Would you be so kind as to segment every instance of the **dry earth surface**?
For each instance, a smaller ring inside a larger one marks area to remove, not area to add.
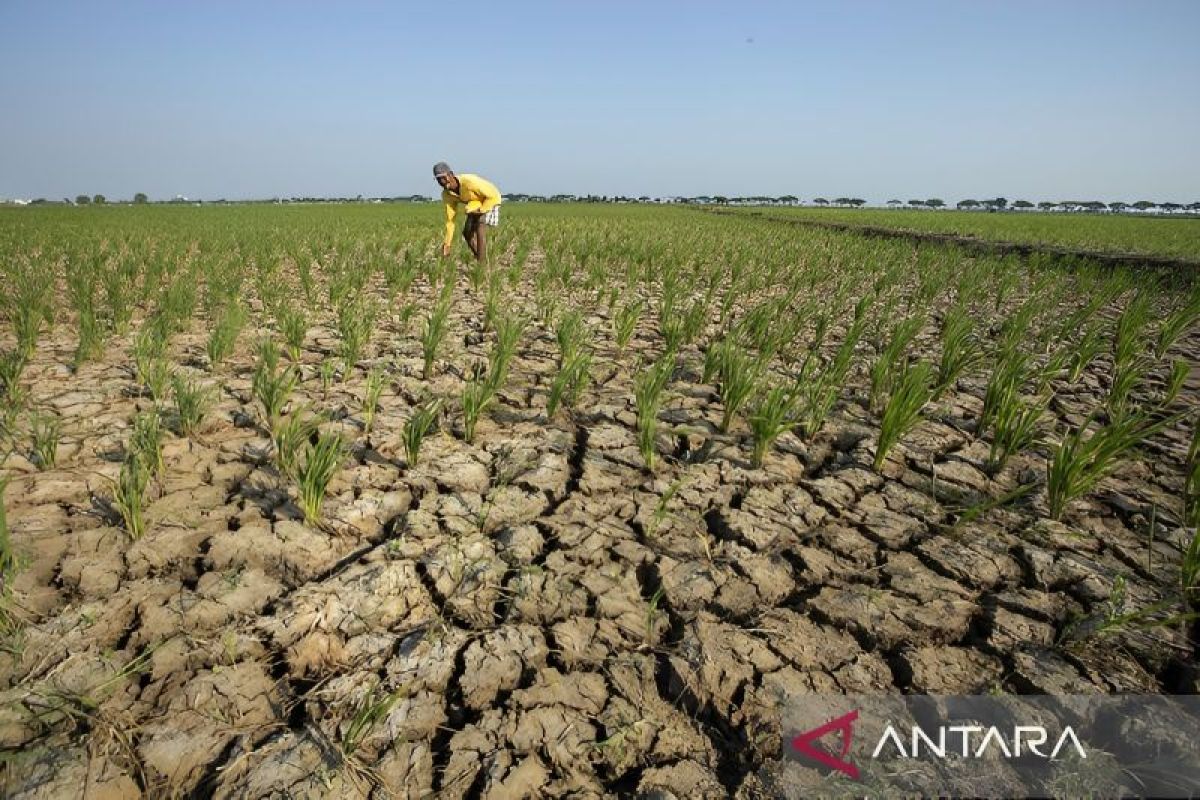
[[[1118,576],[1126,576],[1131,604],[1149,605],[1176,584],[1185,531],[1176,518],[1187,432],[1169,430],[1056,524],[1037,493],[958,525],[963,509],[1045,473],[1044,456],[1022,453],[994,477],[984,471],[988,447],[971,435],[985,386],[982,378],[964,379],[896,449],[880,474],[871,468],[877,429],[861,378],[820,436],[807,443],[785,433],[761,469],[751,469],[744,423],[719,434],[721,407],[713,386],[700,384],[698,351],[684,352],[662,414],[664,466],[651,476],[636,449],[632,357],[615,353],[605,317],[587,319],[600,335],[594,378],[572,413],[545,416],[546,386],[556,370],[552,333],[533,326],[513,366],[513,378],[469,445],[461,439],[461,414],[451,413],[411,468],[398,441],[404,422],[428,392],[457,399],[465,377],[457,366],[486,358],[479,297],[463,282],[452,315],[451,348],[426,383],[412,321],[381,318],[367,362],[386,364],[391,378],[371,433],[361,431],[362,376],[323,393],[316,365],[337,347],[331,328],[310,329],[295,403],[328,410],[359,442],[331,488],[324,528],[304,524],[292,486],[277,473],[251,396],[251,334],[218,373],[224,388],[201,432],[167,438],[164,476],[153,486],[145,537],[131,543],[108,504],[132,417],[148,404],[129,375],[126,343],[71,373],[73,338],[63,326],[42,341],[25,377],[36,398],[66,420],[56,468],[42,472],[15,454],[5,500],[15,543],[28,557],[13,589],[27,623],[16,645],[0,655],[0,745],[7,751],[3,792],[13,798],[174,796],[277,797],[772,796],[820,777],[782,755],[781,708],[807,693],[1038,693],[1197,692],[1194,640],[1183,625],[1096,631]],[[1076,391],[1055,398],[1054,413],[1077,423],[1104,392],[1104,367],[1098,362]],[[173,362],[204,377],[204,333],[199,327],[172,342]],[[653,347],[652,322],[644,320],[632,348]],[[1196,365],[1200,343],[1193,331],[1182,351]],[[1184,399],[1200,398],[1195,368]]]

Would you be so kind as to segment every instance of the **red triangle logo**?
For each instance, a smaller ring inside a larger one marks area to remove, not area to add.
[[[859,769],[853,764],[844,760],[850,750],[853,732],[853,726],[860,712],[856,709],[842,716],[832,720],[820,726],[798,735],[792,740],[791,745],[794,750],[832,769],[840,771],[856,781],[859,777]],[[814,741],[833,731],[841,731],[841,752],[838,758],[813,746]]]

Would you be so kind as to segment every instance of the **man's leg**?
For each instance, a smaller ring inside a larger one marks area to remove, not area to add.
[[[478,257],[475,231],[479,226],[479,219],[477,215],[468,215],[464,224],[462,235],[472,253]]]
[[[475,227],[476,246],[473,249],[477,259],[481,261],[486,261],[486,233],[487,225],[483,222],[483,218],[479,217],[478,221]]]

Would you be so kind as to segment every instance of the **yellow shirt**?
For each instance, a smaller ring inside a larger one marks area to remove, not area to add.
[[[460,203],[465,203],[467,214],[485,213],[501,203],[502,197],[496,186],[480,176],[465,173],[456,175],[459,182],[459,189],[457,194],[445,188],[441,194],[445,212],[445,244],[450,246],[454,237],[457,208]]]

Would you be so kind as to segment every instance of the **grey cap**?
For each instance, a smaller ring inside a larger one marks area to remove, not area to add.
[[[444,162],[437,162],[433,167],[433,173],[435,177],[444,175],[453,174],[448,164]]]

